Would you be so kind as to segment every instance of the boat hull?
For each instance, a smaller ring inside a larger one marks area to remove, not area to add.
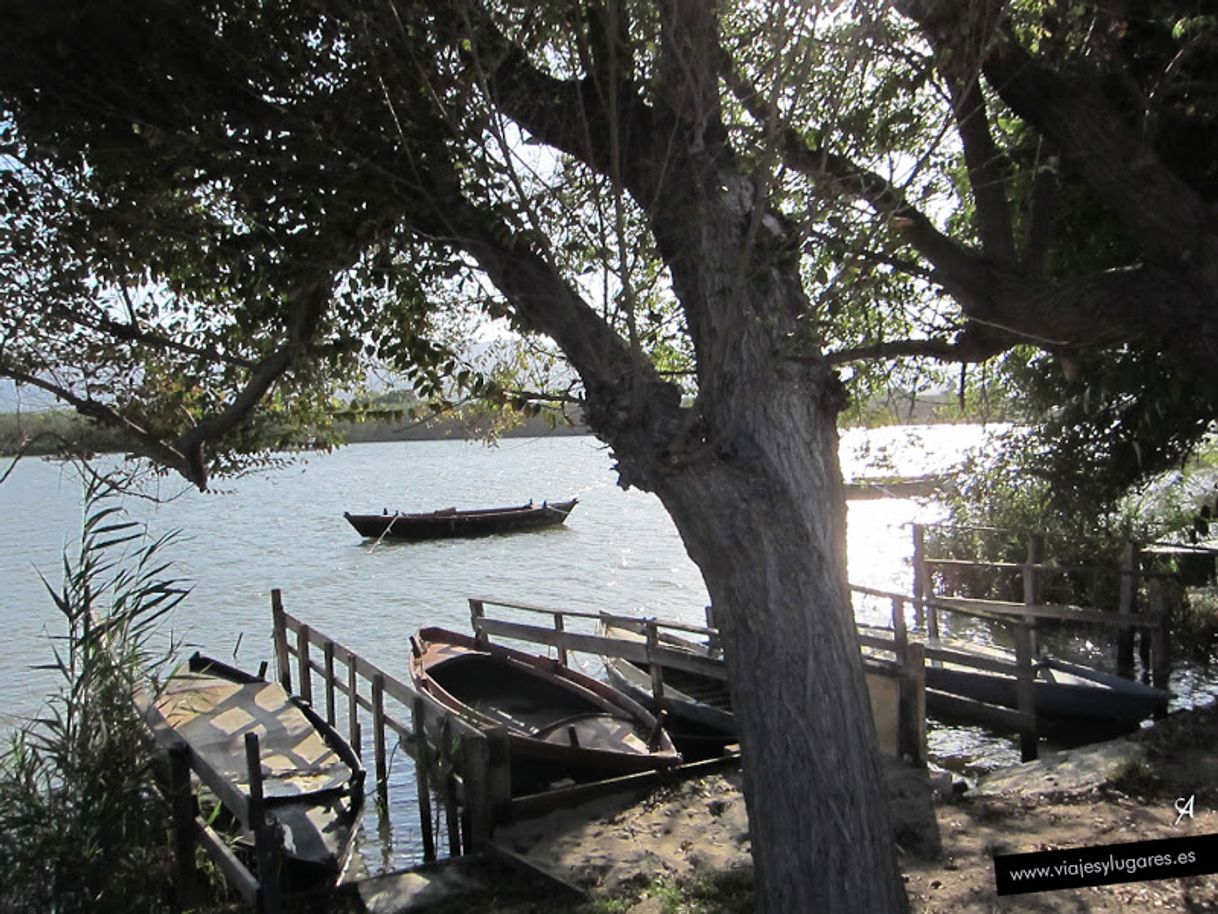
[[[446,538],[471,537],[527,531],[562,525],[577,503],[577,498],[562,502],[523,505],[518,507],[485,509],[466,511],[449,510],[417,514],[358,514],[344,513],[344,517],[359,534],[365,538],[416,541]]]
[[[503,727],[508,734],[513,794],[532,792],[560,780],[587,781],[670,767],[682,761],[669,736],[645,708],[611,687],[551,660],[492,644],[482,646],[466,635],[428,627],[415,635],[410,669],[415,688],[434,713],[428,717],[438,721],[443,713],[455,713],[481,729]]]
[[[248,796],[248,770],[244,753],[244,738],[251,732],[259,735],[264,800],[268,816],[282,827],[284,871],[280,880],[293,890],[338,882],[352,857],[363,807],[365,772],[357,756],[341,735],[306,703],[288,694],[279,684],[266,681],[218,661],[196,654],[186,670],[170,678],[153,703],[158,721],[166,725],[219,774]]]

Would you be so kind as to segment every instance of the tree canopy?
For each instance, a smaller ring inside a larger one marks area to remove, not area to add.
[[[977,362],[1026,345],[1050,354],[1067,377],[1101,382],[1121,360],[1146,366],[1143,390],[1167,391],[1165,411],[1203,427],[1218,398],[1218,261],[1212,212],[1215,20],[1204,3],[953,0],[765,4],[622,0],[538,5],[499,0],[149,0],[85,3],[4,3],[1,146],[0,375],[43,389],[124,434],[129,447],[201,486],[266,443],[261,430],[316,418],[334,390],[359,386],[370,360],[404,372],[425,395],[454,383],[494,401],[513,396],[461,358],[450,323],[479,313],[554,344],[576,374],[588,425],[615,450],[621,482],[656,492],[672,515],[718,606],[746,754],[746,786],[763,901],[772,910],[900,910],[904,898],[895,870],[845,578],[844,525],[835,426],[848,382],[866,387],[898,358]]]

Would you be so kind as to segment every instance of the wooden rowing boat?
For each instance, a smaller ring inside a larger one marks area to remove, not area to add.
[[[737,740],[737,729],[721,653],[706,644],[657,629],[658,645],[717,662],[722,672],[718,675],[698,673],[661,663],[663,697],[658,702],[654,699],[650,670],[639,664],[617,657],[602,657],[610,683],[649,708],[668,712],[667,726],[676,744],[686,756],[710,757],[722,753],[725,746]],[[891,672],[875,661],[867,661],[865,670],[870,701],[882,753],[898,755],[899,737]],[[643,623],[617,617],[599,622],[597,634],[608,638],[644,642]]]
[[[712,756],[721,753],[725,745],[736,740],[736,728],[726,676],[719,678],[665,665],[662,669],[663,693],[661,702],[654,701],[651,677],[648,669],[625,659],[605,656],[603,660],[608,680],[612,685],[653,711],[665,710],[668,715],[666,725],[676,743],[687,756]],[[712,660],[721,660],[719,653],[710,651],[708,646],[667,632],[659,632],[658,638],[661,645]],[[634,641],[645,641],[643,634],[621,623],[603,621],[598,624],[597,634],[603,637]]]
[[[1099,733],[1116,733],[1136,729],[1140,722],[1166,709],[1172,693],[1092,668],[1042,655],[1034,661],[1033,704],[1042,733],[1090,738]],[[967,720],[967,708],[950,699],[959,697],[1011,709],[1018,708],[1015,654],[1001,648],[946,639],[926,641],[928,649],[942,649],[1008,665],[1010,673],[970,668],[967,664],[929,659],[926,665],[927,710],[943,720]],[[860,625],[860,632],[891,641],[892,630]]]
[[[586,781],[675,766],[682,760],[659,720],[637,702],[604,683],[555,661],[488,642],[484,645],[465,635],[430,626],[413,635],[410,671],[416,689],[437,713],[455,713],[481,729],[504,727],[508,735],[513,793],[526,793],[561,780]]]
[[[145,706],[145,715],[154,728],[178,736],[201,762],[228,782],[248,801],[250,776],[245,747],[245,734],[254,733],[259,737],[262,787],[267,815],[282,828],[282,851],[294,887],[336,882],[342,875],[351,856],[363,806],[365,773],[357,755],[337,731],[300,699],[289,695],[277,682],[269,682],[213,659],[195,653],[186,669],[169,678],[163,690]]]
[[[414,513],[352,514],[344,511],[344,517],[363,537],[376,539],[419,540],[455,537],[468,537],[533,530],[563,524],[578,502],[575,498],[566,501],[536,504],[532,502],[521,506],[465,510],[448,508],[426,513]]]
[[[1034,706],[1042,733],[1087,738],[1135,729],[1141,721],[1166,709],[1171,693],[1084,666],[1046,657],[1037,659],[1033,692]],[[687,753],[685,738],[705,740],[716,734],[733,739],[736,732],[725,678],[706,676],[662,665],[663,696],[660,702],[654,701],[649,670],[620,658],[604,657],[607,678],[614,685],[648,707],[668,711],[673,739]],[[1013,709],[1018,708],[1014,655],[1008,651],[961,642],[933,642],[928,647],[943,647],[963,655],[1008,663],[1010,674],[944,662],[926,662],[926,707],[933,716],[945,721],[972,723],[969,703],[952,700],[960,698]],[[868,647],[863,660],[878,730],[883,730],[882,720],[888,717],[880,691],[880,678],[870,666],[879,662]],[[661,645],[712,659],[719,656],[704,644],[662,631],[658,637]],[[642,628],[619,619],[614,622],[602,621],[598,633],[607,637],[643,641]],[[892,630],[859,625],[859,632],[892,643]]]

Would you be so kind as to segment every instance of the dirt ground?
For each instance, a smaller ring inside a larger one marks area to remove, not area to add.
[[[890,793],[896,797],[897,838],[912,909],[923,914],[1021,912],[1084,914],[1137,911],[1218,912],[1218,875],[998,897],[995,890],[993,854],[1063,849],[1218,832],[1218,712],[1212,707],[1177,715],[1134,737],[1137,752],[1101,777],[1071,784],[1070,778],[1023,768],[986,796],[981,791],[936,797],[910,790],[908,781],[890,779]],[[609,799],[512,826],[497,834],[497,844],[597,896],[636,897],[659,878],[685,883],[703,875],[750,867],[748,829],[738,773],[671,785],[635,803]],[[1176,824],[1175,798],[1195,796],[1194,817]],[[629,911],[646,912],[667,910],[655,900],[643,897]]]

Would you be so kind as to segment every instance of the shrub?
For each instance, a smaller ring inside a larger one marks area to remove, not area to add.
[[[65,551],[62,584],[57,588],[43,579],[63,619],[67,633],[54,641],[52,666],[61,682],[41,714],[12,734],[0,765],[0,912],[151,912],[169,909],[168,811],[153,777],[156,753],[132,703],[138,689],[150,686],[149,672],[163,668],[171,650],[154,651],[151,646],[157,622],[182,599],[187,591],[166,576],[168,565],[158,557],[169,536],[148,542],[143,531],[124,517],[100,483],[91,483],[86,494],[86,515],[78,555],[73,559]]]

